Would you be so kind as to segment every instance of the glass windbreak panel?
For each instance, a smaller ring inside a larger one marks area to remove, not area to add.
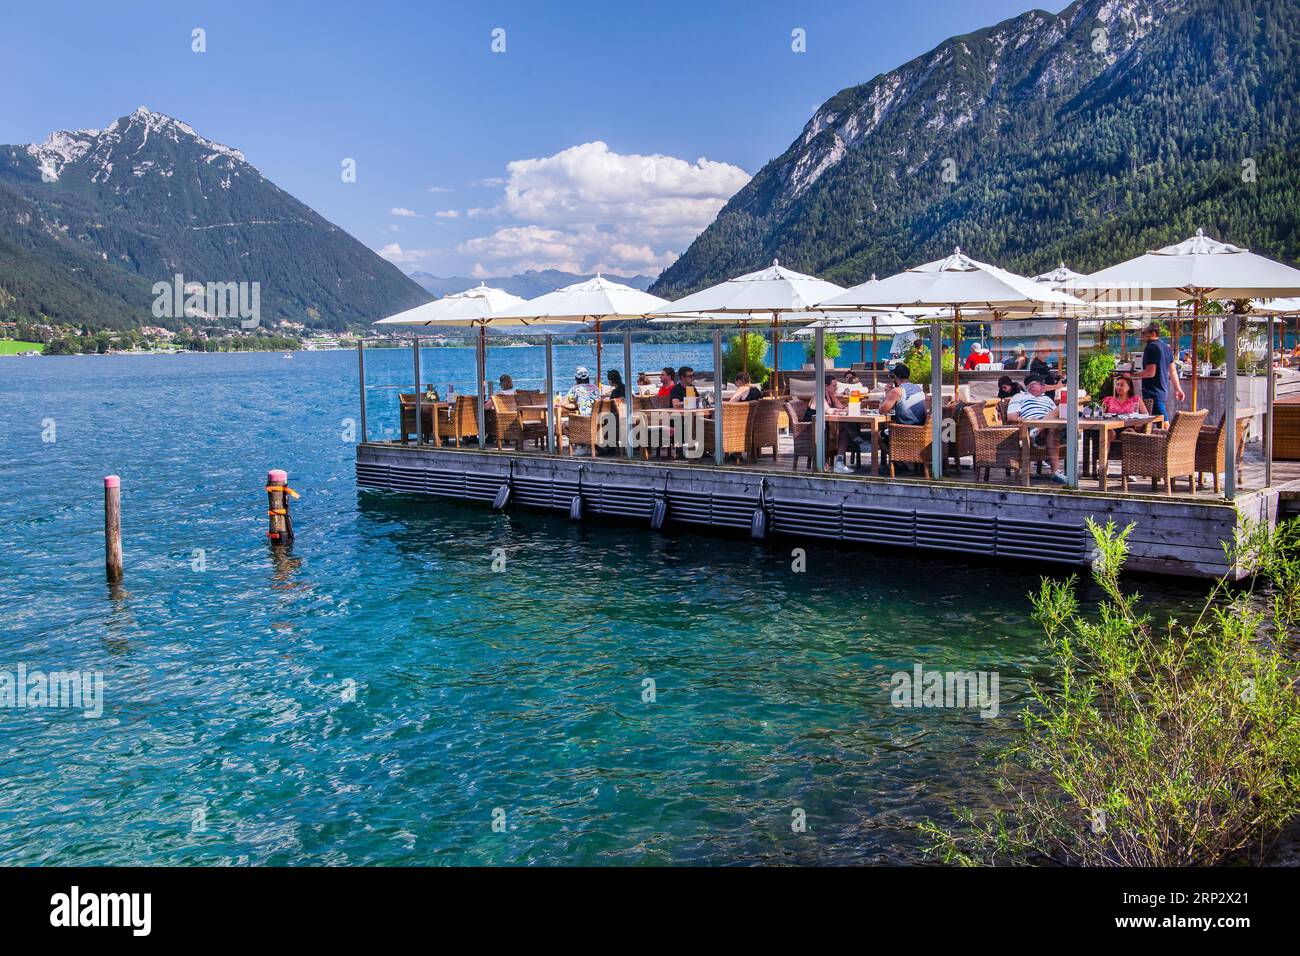
[[[368,439],[373,442],[416,442],[414,399],[416,395],[414,341],[412,334],[367,340],[365,348],[365,384]],[[431,383],[429,376],[429,363],[434,353],[423,336],[420,353],[423,387],[422,396],[428,393]],[[424,411],[424,441],[432,441],[433,424],[429,411]]]

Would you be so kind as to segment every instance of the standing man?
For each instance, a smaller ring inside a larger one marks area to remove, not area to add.
[[[1152,322],[1144,328],[1143,336],[1145,343],[1140,371],[1131,373],[1130,377],[1141,380],[1141,392],[1148,405],[1151,414],[1164,416],[1166,422],[1171,420],[1173,410],[1169,400],[1171,395],[1179,401],[1184,400],[1184,392],[1180,384],[1172,350],[1160,336],[1161,328],[1158,322]]]

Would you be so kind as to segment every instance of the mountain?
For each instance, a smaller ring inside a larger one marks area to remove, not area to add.
[[[673,298],[779,258],[790,266],[847,285],[941,257],[957,245],[976,258],[1032,275],[1062,262],[1087,273],[1187,236],[1199,226],[1226,240],[1284,259],[1300,259],[1300,5],[1294,0],[1076,0],[1058,15],[1037,10],[954,39],[890,72],[835,95],[817,110],[796,140],[731,199],[712,223],[650,289]]]
[[[56,132],[40,145],[0,146],[0,314],[78,325],[124,328],[144,322],[155,324],[153,284],[181,274],[187,283],[259,283],[261,326],[284,320],[319,328],[342,329],[428,301],[428,295],[397,268],[267,179],[235,149],[207,140],[185,123],[142,107],[104,128]]]
[[[423,271],[412,272],[409,276],[426,290],[439,297],[477,286],[482,282],[524,298],[533,298],[565,286],[593,278],[594,274],[577,274],[556,270],[529,270],[521,274],[481,279],[458,277],[439,277]],[[606,278],[645,291],[655,282],[654,277],[642,275],[627,277],[607,273]]]

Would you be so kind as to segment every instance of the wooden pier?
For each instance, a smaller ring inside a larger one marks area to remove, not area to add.
[[[509,505],[570,513],[577,495],[585,518],[603,516],[650,524],[657,500],[667,503],[667,523],[792,538],[813,538],[875,546],[905,547],[1005,560],[1087,567],[1095,557],[1086,519],[1134,526],[1129,539],[1129,571],[1210,578],[1229,572],[1223,544],[1248,522],[1278,520],[1279,498],[1293,493],[1289,484],[1241,493],[1231,502],[1216,498],[993,485],[948,478],[939,481],[804,473],[758,467],[659,461],[632,461],[617,457],[556,457],[543,454],[363,441],[355,454],[358,487],[475,501],[489,508],[507,484]]]

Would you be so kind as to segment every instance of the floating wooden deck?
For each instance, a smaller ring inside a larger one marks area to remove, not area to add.
[[[1229,570],[1223,547],[1247,521],[1277,521],[1279,497],[1294,493],[1289,485],[1242,493],[1233,503],[1221,499],[994,485],[959,481],[802,474],[759,467],[550,456],[530,453],[370,442],[357,446],[356,476],[359,487],[474,501],[491,506],[504,484],[510,487],[509,507],[527,507],[569,513],[575,496],[581,496],[583,519],[609,517],[650,524],[658,500],[666,503],[666,523],[751,533],[759,510],[768,535],[931,550],[990,558],[1085,566],[1095,557],[1086,519],[1135,526],[1129,539],[1131,571],[1216,578]]]

